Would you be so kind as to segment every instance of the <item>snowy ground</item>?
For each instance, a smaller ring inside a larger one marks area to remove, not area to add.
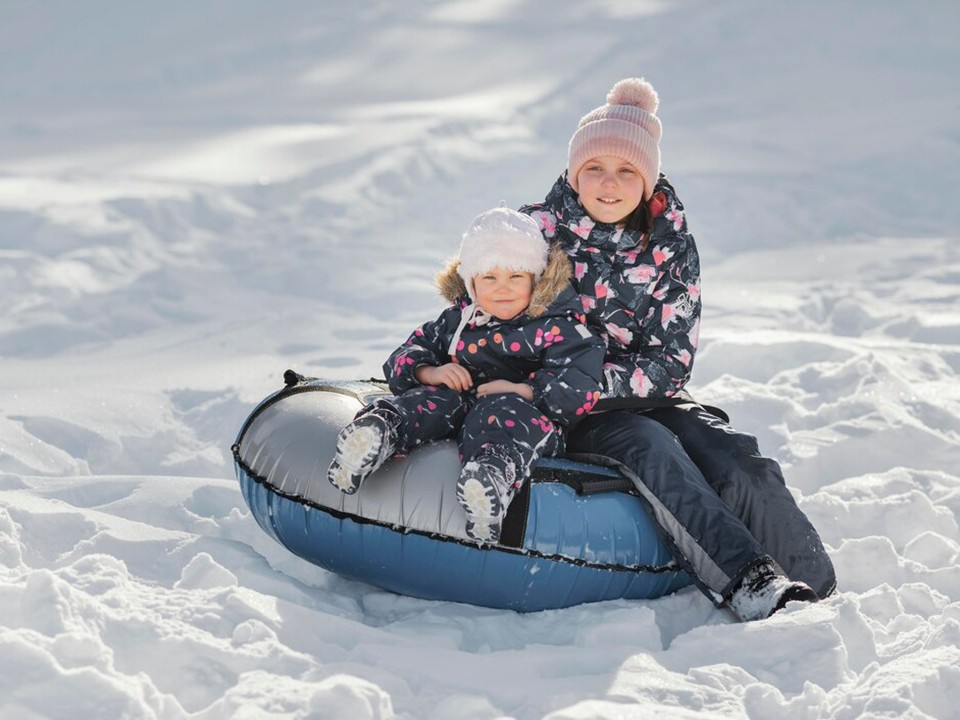
[[[216,0],[156,4],[9,0],[0,5],[0,718],[61,718],[585,719],[642,718],[957,718],[960,696],[960,184],[960,7],[956,3],[595,0],[232,3]],[[339,578],[294,558],[256,527],[233,480],[228,446],[254,403],[279,386],[285,368],[328,377],[369,377],[412,326],[437,313],[431,278],[473,215],[505,198],[512,207],[541,198],[564,165],[567,141],[580,116],[600,103],[615,79],[645,74],[662,94],[664,166],[685,202],[704,262],[704,340],[692,383],[699,398],[721,405],[779,461],[838,565],[839,592],[828,601],[744,626],[691,589],[651,602],[613,602],[529,615],[404,598]]]

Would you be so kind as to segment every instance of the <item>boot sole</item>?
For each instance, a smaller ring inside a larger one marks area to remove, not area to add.
[[[330,483],[346,494],[355,494],[363,480],[381,466],[384,460],[379,457],[383,442],[383,434],[375,428],[368,426],[349,426],[343,430],[338,438],[336,454],[328,473]]]
[[[468,477],[458,484],[457,495],[458,500],[467,515],[476,520],[490,522],[500,519],[503,509],[502,503],[497,495],[496,489],[475,477]]]

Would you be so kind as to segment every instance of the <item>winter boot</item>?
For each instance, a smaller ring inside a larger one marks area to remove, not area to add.
[[[457,498],[467,517],[466,528],[467,535],[472,539],[480,542],[493,544],[498,542],[503,518],[510,499],[513,493],[516,476],[516,466],[512,459],[489,453],[485,453],[474,459],[467,461],[462,468],[457,487]]]
[[[782,574],[769,562],[764,562],[748,571],[729,600],[729,607],[741,621],[747,621],[766,618],[785,607],[787,603],[795,601],[802,602],[816,602],[820,599],[813,590],[803,582],[791,580]]]
[[[336,452],[328,470],[328,479],[331,484],[346,494],[354,494],[365,479],[382,465],[396,450],[396,431],[391,423],[375,411],[371,411],[354,420],[343,429],[338,436]]]

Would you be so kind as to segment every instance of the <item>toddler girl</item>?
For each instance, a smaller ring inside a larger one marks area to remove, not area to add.
[[[383,366],[393,397],[379,399],[361,411],[338,435],[337,449],[327,475],[332,485],[351,494],[393,454],[428,441],[456,436],[460,450],[462,467],[456,494],[467,516],[466,533],[476,541],[497,543],[506,507],[539,458],[563,453],[563,431],[583,419],[598,399],[605,344],[587,329],[580,298],[570,285],[572,268],[562,248],[550,250],[536,223],[528,216],[501,206],[478,215],[463,236],[459,256],[436,277],[440,292],[451,304],[437,319],[418,328]]]

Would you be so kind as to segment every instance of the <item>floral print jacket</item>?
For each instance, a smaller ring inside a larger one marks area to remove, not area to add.
[[[524,206],[519,210],[532,216],[539,224],[546,239],[566,251],[574,266],[574,285],[578,291],[591,329],[601,335],[607,344],[603,397],[669,397],[679,392],[689,380],[698,343],[701,307],[699,258],[693,237],[688,231],[682,205],[665,176],[661,175],[650,202],[652,221],[647,235],[591,220],[563,174],[542,203]]]
[[[551,252],[548,266],[534,290],[530,306],[518,317],[504,321],[476,312],[454,262],[438,275],[437,282],[442,295],[452,304],[435,320],[418,327],[403,345],[393,352],[383,367],[391,392],[398,394],[419,385],[414,375],[415,368],[425,364],[437,366],[455,361],[469,370],[475,386],[494,379],[529,383],[533,389],[533,403],[550,420],[568,428],[580,421],[599,399],[605,346],[599,337],[588,330],[578,295],[570,284],[571,266],[565,254],[555,248]]]

